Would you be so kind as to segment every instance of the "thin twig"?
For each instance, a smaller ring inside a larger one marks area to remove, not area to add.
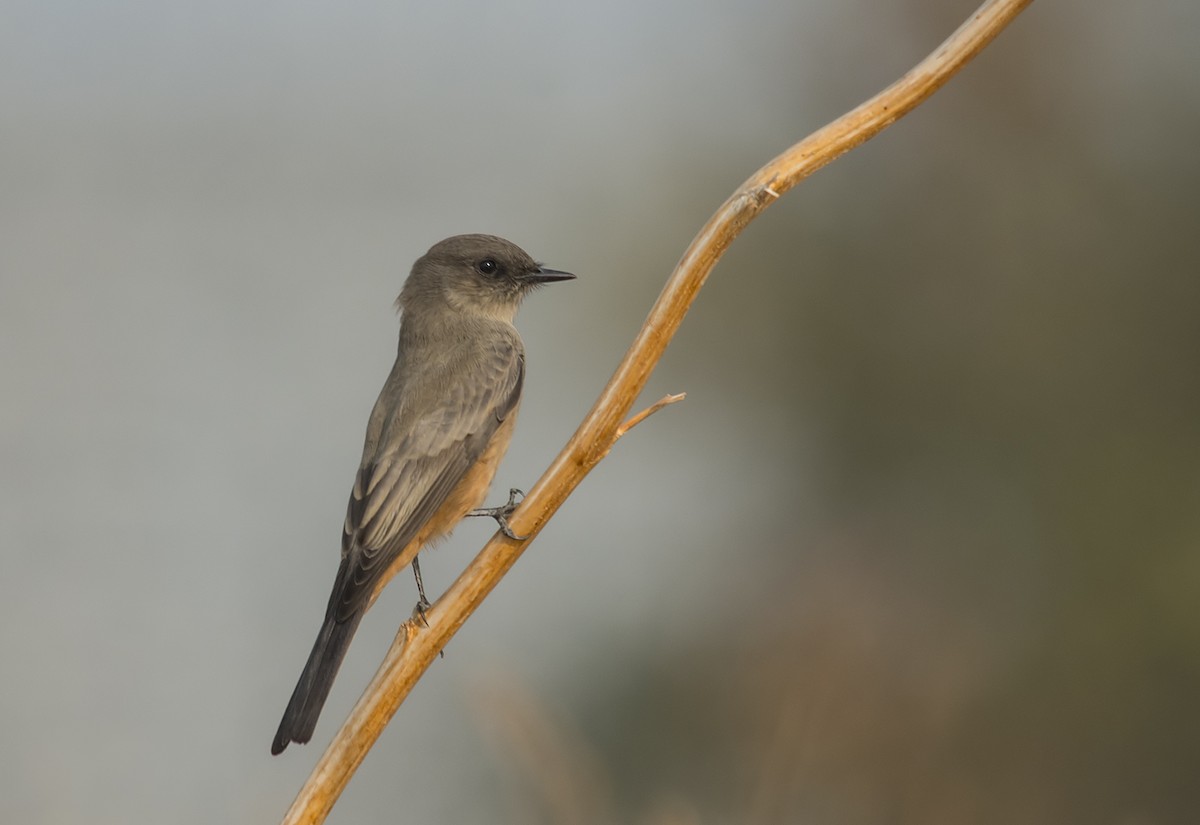
[[[686,393],[666,395],[647,408],[636,414],[618,427],[614,435],[614,442],[620,438],[651,415],[665,407],[686,399]]]
[[[799,142],[756,172],[721,206],[693,240],[667,282],[633,344],[582,424],[510,519],[511,528],[530,539],[516,542],[498,532],[426,615],[428,628],[405,622],[371,683],[306,782],[282,823],[322,823],[342,790],[416,681],[586,475],[606,455],[620,435],[622,422],[720,256],[749,222],[801,180],[890,125],[930,96],[977,54],[1032,0],[988,0],[947,40],[909,72],[878,95]]]

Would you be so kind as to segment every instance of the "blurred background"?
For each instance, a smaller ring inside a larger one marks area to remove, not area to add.
[[[591,475],[415,689],[334,810],[330,823],[1186,823],[1200,812],[1200,154],[1200,5],[1067,1],[1034,4],[981,57],[917,112],[786,195],[742,235],[716,271],[644,394],[689,393],[630,434]],[[734,187],[779,151],[884,87],[930,51],[976,8],[973,0],[556,4],[16,2],[0,28],[0,644],[0,820],[32,823],[277,822],[416,601],[410,577],[400,575],[363,624],[312,743],[272,759],[268,744],[321,621],[367,415],[395,354],[394,298],[413,260],[444,235],[500,233],[579,280],[535,294],[520,316],[530,367],[521,425],[493,492],[531,486],[592,404],[692,234]],[[430,593],[444,589],[495,528],[476,519],[424,558]]]

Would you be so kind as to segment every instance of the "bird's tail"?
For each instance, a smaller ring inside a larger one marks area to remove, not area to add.
[[[272,745],[272,755],[280,754],[292,741],[303,744],[310,740],[337,673],[363,615],[363,610],[357,610],[342,621],[338,620],[332,608],[328,613],[302,673],[285,711]]]

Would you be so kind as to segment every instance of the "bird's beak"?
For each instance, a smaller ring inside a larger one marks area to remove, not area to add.
[[[573,279],[577,276],[571,273],[539,266],[537,270],[527,275],[525,279],[528,282],[538,284],[569,280]]]

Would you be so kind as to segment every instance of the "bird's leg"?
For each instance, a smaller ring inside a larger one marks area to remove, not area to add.
[[[429,625],[426,615],[426,611],[432,606],[426,597],[423,586],[423,582],[418,561],[416,557],[413,558],[412,567],[418,588],[419,598],[414,613],[428,629]],[[444,658],[444,650],[438,650],[439,658]]]
[[[428,600],[425,593],[418,558],[414,557],[412,564],[412,568],[416,582],[419,596],[418,602],[416,606],[416,612],[419,616],[423,624],[428,628],[428,622],[426,618],[426,612],[432,605]]]
[[[510,488],[509,497],[506,503],[497,507],[476,509],[469,512],[465,515],[475,517],[484,516],[494,518],[505,536],[516,541],[524,541],[530,536],[518,536],[512,530],[506,518],[516,510],[519,495],[523,500],[525,494],[520,489]]]

